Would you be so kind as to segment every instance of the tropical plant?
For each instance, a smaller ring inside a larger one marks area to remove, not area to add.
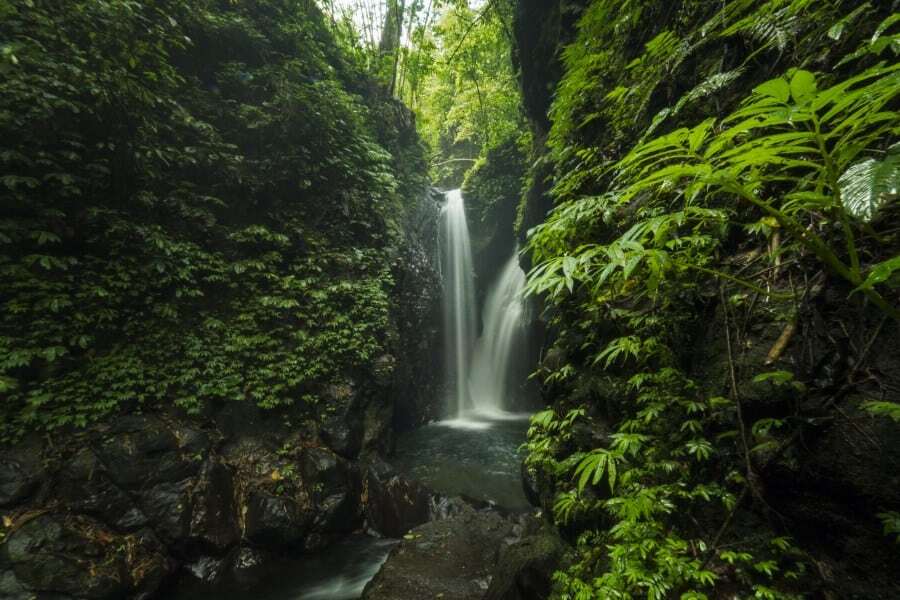
[[[553,105],[550,157],[557,166],[553,192],[558,204],[546,220],[530,232],[528,247],[534,265],[527,288],[545,301],[561,364],[539,370],[540,378],[557,399],[556,408],[538,415],[529,434],[530,464],[548,474],[557,493],[553,511],[558,522],[580,533],[571,566],[557,574],[558,594],[564,598],[707,598],[722,584],[757,598],[796,598],[809,571],[802,549],[783,536],[766,543],[734,532],[734,520],[752,518],[749,503],[764,505],[758,474],[799,439],[791,419],[777,415],[751,418],[742,402],[740,380],[778,389],[800,401],[810,390],[802,378],[787,370],[740,374],[736,365],[748,319],[763,312],[783,330],[765,360],[775,363],[790,341],[799,309],[807,301],[811,284],[799,288],[788,272],[792,262],[837,282],[851,304],[863,299],[888,319],[900,321],[891,285],[898,262],[879,243],[894,210],[898,181],[896,101],[900,87],[894,54],[896,17],[887,18],[873,30],[851,37],[847,26],[877,12],[873,7],[805,2],[678,3],[670,7],[647,2],[591,2],[580,21],[578,38],[564,52],[565,73]],[[692,378],[684,365],[694,359],[684,347],[696,339],[698,306],[714,306],[723,330],[700,335],[705,342],[720,336],[726,366],[725,390]],[[803,65],[815,59],[825,70],[796,67],[749,83],[763,54]],[[576,442],[566,419],[576,413],[583,427],[613,427],[602,446],[592,447]],[[754,48],[725,63],[735,37]],[[893,403],[867,403],[868,411],[896,416]],[[645,49],[628,59],[618,47]],[[894,521],[886,512],[881,516],[889,532]],[[758,260],[769,261],[754,272],[747,269]],[[658,16],[660,30],[646,26]]]

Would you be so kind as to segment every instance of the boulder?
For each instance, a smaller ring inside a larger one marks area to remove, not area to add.
[[[175,482],[166,482],[160,483],[148,489],[137,492],[138,503],[151,522],[154,529],[167,546],[180,548],[184,546],[190,533],[190,523],[193,504],[191,492],[194,481],[190,478]]]
[[[145,489],[159,483],[172,483],[181,481],[196,474],[200,466],[199,461],[190,459],[183,454],[176,433],[159,418],[142,415],[130,415],[119,418],[96,446],[97,455],[115,484],[125,489]]]
[[[314,529],[317,533],[348,533],[358,528],[362,521],[360,502],[360,488],[358,471],[350,466],[347,461],[325,448],[309,448],[304,450],[301,460],[301,468],[304,484],[311,493],[316,510]]]
[[[430,490],[420,483],[408,480],[396,474],[388,464],[377,460],[367,467],[364,478],[362,491],[364,514],[369,527],[388,537],[400,537],[412,528],[427,522],[432,518],[435,496]]]
[[[207,460],[191,492],[192,500],[189,528],[191,538],[198,541],[217,552],[222,552],[235,545],[239,538],[235,500],[235,488],[233,469],[218,461]]]
[[[552,578],[566,550],[564,542],[550,525],[529,516],[526,521],[526,535],[519,541],[511,545],[503,547],[490,586],[484,600],[532,600],[550,597],[552,586]]]
[[[301,546],[305,536],[311,527],[315,514],[307,498],[295,498],[283,495],[273,495],[261,490],[254,490],[249,493],[244,511],[244,538],[252,543],[264,546]]]
[[[366,587],[363,596],[363,600],[419,600],[423,598],[440,598],[444,600],[480,600],[489,589],[493,571],[497,564],[498,549],[515,538],[514,523],[491,511],[477,511],[472,508],[464,508],[460,513],[448,519],[425,524],[411,530],[391,553],[380,571]]]
[[[43,514],[26,521],[14,529],[3,546],[0,567],[7,566],[7,572],[2,578],[4,588],[12,591],[26,589],[32,594],[40,591],[42,597],[74,598],[96,600],[115,599],[127,597],[146,597],[158,588],[172,570],[162,547],[152,531],[144,529],[133,534],[121,535],[86,517],[72,517],[56,514]]]
[[[18,448],[4,451],[0,458],[0,507],[6,507],[18,504],[28,499],[37,491],[44,476],[44,471],[40,462],[40,446],[33,444],[24,444]]]
[[[93,450],[89,448],[82,448],[62,467],[54,488],[54,494],[65,501],[69,510],[92,516],[123,531],[134,531],[148,525],[148,518],[123,490],[112,482]]]

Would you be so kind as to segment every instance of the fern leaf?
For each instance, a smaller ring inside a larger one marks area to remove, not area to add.
[[[857,163],[848,168],[838,181],[844,207],[853,217],[870,222],[886,204],[897,197],[900,186],[900,152],[888,154],[884,160],[867,159]]]

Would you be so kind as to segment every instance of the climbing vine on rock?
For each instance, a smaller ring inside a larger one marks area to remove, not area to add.
[[[248,401],[267,407],[316,404],[320,388],[353,373],[368,373],[375,356],[385,351],[389,331],[388,294],[393,286],[390,268],[403,208],[401,195],[421,193],[425,160],[418,140],[399,133],[412,119],[367,80],[360,65],[336,44],[314,2],[42,2],[0,2],[0,71],[4,92],[0,104],[0,191],[3,207],[0,217],[0,416],[0,436],[7,439],[30,431],[85,424],[124,409],[176,405],[195,413],[211,402]],[[389,150],[405,155],[399,166]]]

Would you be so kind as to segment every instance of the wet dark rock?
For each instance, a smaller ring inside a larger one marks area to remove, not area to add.
[[[259,566],[265,561],[265,555],[260,551],[256,549],[248,547],[240,547],[235,553],[232,559],[231,568],[236,571],[241,571],[251,569]]]
[[[365,516],[370,528],[388,537],[400,537],[412,528],[427,522],[432,517],[434,496],[430,490],[420,483],[408,480],[394,473],[390,466],[382,461],[376,461],[367,468],[363,484],[363,501]]]
[[[379,453],[387,453],[393,444],[393,429],[394,407],[393,402],[388,401],[390,391],[385,388],[369,399],[363,410],[362,426],[363,430],[362,439],[362,447],[364,454]]]
[[[524,527],[527,534],[523,538],[509,546],[503,546],[485,600],[531,600],[549,597],[552,587],[552,578],[566,550],[566,546],[554,529],[548,524],[529,516]]]
[[[407,216],[405,229],[406,241],[392,265],[392,275],[395,283],[392,293],[392,312],[397,332],[392,353],[396,360],[391,388],[389,393],[393,406],[393,429],[400,431],[411,429],[438,417],[442,408],[440,388],[442,377],[440,370],[433,367],[441,364],[441,285],[435,251],[438,241],[439,207],[444,195],[437,190],[432,189],[421,197],[415,208]]]
[[[481,510],[492,510],[505,517],[506,513],[495,505],[485,500],[470,497],[465,495],[451,496],[445,496],[432,494],[430,505],[430,516],[429,520],[433,521],[447,519],[454,517],[470,509]]]
[[[467,174],[462,189],[464,195],[473,256],[473,267],[475,271],[475,291],[477,304],[482,306],[489,285],[497,280],[501,270],[512,255],[516,246],[516,234],[515,230],[516,216],[521,196],[522,183],[526,175],[527,159],[516,139],[509,139],[489,149],[485,158],[477,163]]]
[[[263,437],[270,432],[271,423],[265,419],[261,410],[254,402],[227,402],[215,416],[215,420],[218,429],[226,439],[238,439],[244,437]]]
[[[12,569],[4,569],[0,568],[0,598],[7,600],[32,600],[34,596],[28,590],[16,577]]]
[[[393,355],[387,354],[383,354],[376,358],[373,365],[374,381],[377,386],[382,387],[389,387],[393,379],[397,362]]]
[[[212,583],[218,579],[227,565],[226,560],[208,556],[203,556],[195,561],[186,565],[186,570],[195,578],[206,583]]]
[[[235,502],[235,490],[234,475],[231,468],[219,462],[207,461],[192,491],[193,500],[189,528],[191,537],[218,551],[223,551],[235,544],[239,538],[237,514]]]
[[[355,458],[359,453],[362,447],[364,430],[361,412],[361,399],[353,383],[348,382],[340,384],[334,384],[327,387],[324,393],[325,401],[329,409],[321,428],[321,435],[326,444],[337,453],[348,458]]]
[[[37,491],[44,476],[44,471],[40,464],[40,447],[32,443],[22,446],[12,451],[5,451],[0,458],[0,507],[11,506],[26,500]]]
[[[425,524],[413,529],[391,553],[383,567],[365,589],[363,596],[364,600],[418,600],[422,598],[440,598],[444,600],[474,600],[483,598],[490,586],[493,570],[497,563],[498,551],[514,533],[514,523],[490,511],[477,511],[469,507],[452,518]]]
[[[518,73],[524,108],[534,136],[534,149],[539,154],[546,152],[545,141],[550,130],[549,110],[556,84],[562,76],[561,48],[572,41],[576,30],[575,26],[582,9],[588,4],[588,0],[521,0],[516,2],[513,29],[516,42],[513,46],[513,59]],[[526,232],[542,222],[553,205],[550,189],[553,181],[554,165],[550,160],[538,160],[533,166],[533,171],[530,178],[531,184],[525,193],[521,213],[520,242],[524,242]],[[532,265],[525,264],[526,272]]]
[[[250,542],[263,545],[278,546],[297,546],[301,544],[315,516],[307,501],[302,503],[291,497],[271,495],[262,491],[252,491],[249,495],[246,506],[244,536]]]
[[[221,578],[227,581],[231,580],[244,587],[257,585],[267,570],[260,568],[267,563],[277,561],[277,557],[267,552],[257,548],[243,546],[235,549],[227,558],[224,566],[229,570],[221,572]]]
[[[521,477],[523,489],[527,500],[533,506],[538,507],[542,507],[540,479],[538,469],[534,466],[529,466],[524,459],[521,464]]]
[[[192,504],[191,491],[194,480],[187,479],[176,482],[164,482],[137,493],[138,503],[153,525],[154,530],[167,545],[180,545],[189,536]]]
[[[303,451],[301,471],[306,486],[312,490],[316,508],[315,531],[327,533],[348,533],[358,528],[362,521],[360,505],[360,491],[359,476],[356,470],[350,466],[348,462],[334,453],[324,448],[310,448]]]
[[[51,596],[93,599],[97,600],[146,596],[158,588],[171,569],[162,547],[151,531],[145,530],[124,536],[111,531],[98,522],[84,517],[69,517],[53,514],[43,514],[23,523],[11,533],[2,547],[1,568],[4,564],[14,574],[14,582],[7,573],[3,578],[5,587],[10,590],[25,589],[31,593],[40,592],[42,598]],[[124,547],[144,557],[140,565],[130,565]]]
[[[123,531],[131,531],[147,526],[148,518],[135,503],[129,495],[111,481],[104,468],[91,448],[83,448],[62,468],[54,491],[57,496],[66,499],[67,507],[74,512],[81,512],[99,519]]]
[[[163,421],[155,417],[136,415],[123,417],[116,421],[110,431],[97,446],[97,454],[114,482],[125,489],[145,488],[156,483],[180,481],[196,473],[200,465],[195,461],[188,460],[182,454],[176,435]]]
[[[763,484],[767,499],[791,525],[793,534],[810,548],[817,561],[828,566],[830,587],[840,598],[895,598],[900,594],[900,585],[896,580],[896,543],[884,534],[877,513],[900,508],[900,427],[889,419],[868,415],[857,407],[863,398],[851,398],[847,400],[842,419],[819,430],[811,429],[804,435],[803,443],[766,471]]]

